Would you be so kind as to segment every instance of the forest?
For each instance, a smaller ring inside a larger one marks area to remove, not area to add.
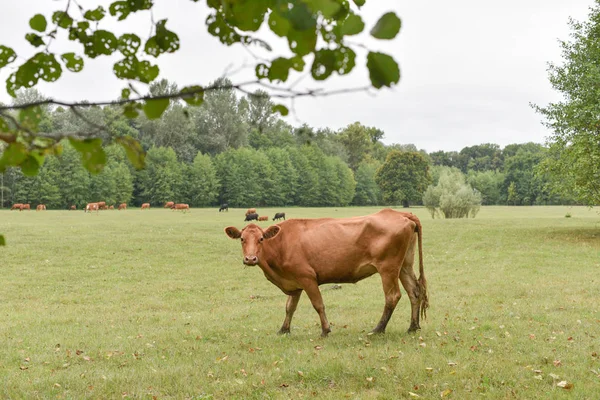
[[[25,176],[20,168],[8,168],[1,174],[0,191],[3,209],[13,203],[45,204],[48,209],[68,209],[72,204],[80,208],[90,201],[105,201],[109,204],[128,203],[135,206],[147,201],[158,207],[167,201],[186,203],[193,207],[207,207],[226,202],[232,207],[263,206],[285,206],[414,205],[423,204],[423,194],[429,186],[437,183],[441,171],[450,169],[474,191],[480,193],[482,205],[530,205],[575,204],[574,198],[552,193],[549,188],[549,179],[539,167],[549,150],[541,144],[531,143],[512,144],[501,148],[498,144],[487,143],[466,147],[459,151],[439,151],[428,153],[409,143],[387,145],[383,143],[385,133],[376,127],[369,127],[356,122],[338,130],[287,124],[273,109],[273,103],[266,92],[259,91],[249,95],[239,95],[225,80],[217,81],[224,88],[205,93],[204,103],[197,108],[175,100],[159,119],[151,120],[142,115],[134,119],[127,119],[119,108],[111,106],[82,108],[77,115],[67,108],[42,106],[40,130],[66,136],[78,132],[99,136],[105,144],[106,164],[100,173],[92,174],[82,166],[80,153],[66,139],[62,141],[60,154],[47,158],[37,175]],[[112,144],[116,138],[128,136],[138,139],[146,152],[145,169],[138,170],[129,163],[122,147]],[[13,102],[17,105],[43,100],[45,96],[35,89],[21,90]],[[150,85],[150,94],[155,96],[177,92],[177,86],[165,79]]]

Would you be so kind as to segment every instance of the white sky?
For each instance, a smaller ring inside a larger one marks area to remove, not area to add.
[[[585,20],[594,0],[507,0],[500,2],[477,0],[431,0],[395,1],[369,0],[362,11],[368,32],[380,15],[392,9],[402,19],[402,30],[394,41],[373,41],[365,34],[351,38],[352,42],[365,44],[373,49],[391,53],[400,64],[401,80],[397,87],[366,93],[352,93],[330,97],[297,99],[294,105],[295,114],[286,119],[295,126],[305,122],[312,126],[338,129],[356,121],[382,129],[385,133],[384,143],[411,143],[430,152],[441,150],[459,150],[466,146],[484,143],[496,143],[501,146],[531,141],[543,143],[548,133],[541,123],[541,119],[529,106],[530,102],[542,105],[560,99],[548,82],[546,69],[548,61],[561,62],[558,39],[568,39],[568,17]],[[225,70],[255,63],[254,58],[239,45],[225,47],[206,32],[205,21],[207,10],[203,2],[194,3],[190,0],[156,0],[155,20],[168,18],[167,27],[180,35],[181,51],[155,59],[161,69],[160,76],[176,82],[181,86],[189,84],[207,84],[223,74]],[[112,64],[121,57],[117,56],[87,60],[83,72],[76,74],[64,70],[62,79],[52,84],[42,83],[37,88],[47,96],[62,100],[108,100],[117,98],[126,84],[112,76]],[[18,54],[28,57],[36,52],[23,37],[30,29],[27,21],[38,11],[50,18],[52,11],[63,9],[66,1],[20,0],[3,2],[0,14],[0,43],[14,48]],[[364,51],[358,51],[357,68],[347,77],[331,79],[324,84],[303,78],[300,87],[333,89],[364,86],[368,81]],[[147,12],[127,18],[126,23],[101,25],[117,32],[135,32],[145,39],[149,33],[150,16]],[[276,48],[273,54],[257,52],[269,58],[288,54],[280,38],[275,39],[261,30],[260,34]],[[55,52],[76,51],[81,54],[81,47],[63,37],[51,45]],[[253,67],[248,67],[230,77],[234,83],[245,81],[253,76]],[[111,2],[79,0],[82,7],[91,8]],[[0,101],[10,101],[2,82],[0,89]],[[4,82],[12,69],[4,68],[0,74],[0,81]]]

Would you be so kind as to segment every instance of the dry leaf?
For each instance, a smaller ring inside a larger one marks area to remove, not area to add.
[[[374,378],[372,377],[368,377],[365,379],[369,382],[373,382],[374,380]]]
[[[91,361],[91,358],[88,356],[83,356],[83,359],[86,361]]]
[[[561,360],[554,360],[553,363],[555,367],[561,366],[562,365]]]
[[[297,371],[297,373],[298,375],[303,377],[304,375],[302,371]]]
[[[427,372],[433,372],[433,368],[429,367],[427,367],[425,368]]]
[[[542,370],[533,370],[533,372],[537,374],[541,374],[542,372]]]
[[[322,350],[323,348],[323,347],[319,345],[315,345],[317,346],[314,346],[315,350]]]
[[[81,350],[76,350],[76,354],[79,355],[80,355],[84,352]]]
[[[448,389],[444,390],[444,391],[440,393],[440,397],[443,398],[447,396],[451,393],[452,393],[452,389]]]
[[[455,362],[448,362],[448,366],[455,366],[458,364]]]
[[[439,337],[443,336],[442,335],[439,331],[436,331],[436,335]]]
[[[529,337],[531,340],[535,340],[536,337],[535,334],[530,334]]]
[[[426,343],[422,342],[423,343],[419,343],[419,346],[424,347],[426,347]]]
[[[62,386],[58,383],[56,383],[55,382],[54,387],[60,388]]]
[[[542,375],[536,375],[535,374],[534,379],[541,380],[543,379]]]
[[[29,368],[26,366],[20,366],[20,369],[22,370],[26,370]]]
[[[560,377],[558,375],[551,373],[549,374],[547,374],[555,380],[559,380]]]
[[[568,337],[567,340],[569,341],[573,341],[573,337]]]
[[[285,383],[283,383],[278,387],[285,387],[283,388],[289,387],[289,384]]]
[[[560,387],[568,390],[573,388],[573,384],[569,382],[565,381],[561,381],[556,384],[557,387]]]

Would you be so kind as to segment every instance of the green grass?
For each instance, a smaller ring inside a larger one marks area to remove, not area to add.
[[[405,292],[384,335],[367,335],[381,316],[384,300],[379,276],[332,291],[329,284],[321,287],[333,331],[327,339],[320,338],[319,318],[304,294],[287,337],[275,335],[284,318],[285,295],[265,279],[260,269],[242,266],[240,243],[227,238],[222,229],[227,225],[243,226],[243,210],[194,209],[188,214],[166,210],[107,211],[91,215],[78,211],[17,212],[0,211],[0,232],[6,236],[7,246],[0,249],[0,399],[40,398],[91,399],[123,398],[256,399],[262,398],[377,399],[413,398],[409,391],[424,398],[498,398],[559,398],[597,399],[600,388],[600,216],[592,209],[573,207],[484,207],[474,220],[432,220],[424,209],[412,209],[423,220],[425,271],[429,284],[431,308],[419,334],[407,334],[410,306]],[[379,208],[259,209],[262,215],[286,210],[288,217],[348,216],[369,214]],[[575,386],[568,391],[555,385],[564,379]]]

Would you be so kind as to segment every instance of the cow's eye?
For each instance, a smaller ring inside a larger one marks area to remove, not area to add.
[[[244,242],[244,238],[239,239],[242,241],[240,242]]]
[[[264,238],[265,237],[261,237],[259,240],[259,242],[263,242]]]

